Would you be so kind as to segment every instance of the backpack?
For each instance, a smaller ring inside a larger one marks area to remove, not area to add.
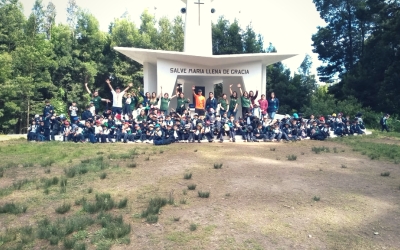
[[[384,125],[384,117],[382,117],[380,121],[380,125]]]

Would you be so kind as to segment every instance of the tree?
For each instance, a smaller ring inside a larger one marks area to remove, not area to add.
[[[45,31],[47,38],[48,39],[50,40],[51,39],[51,35],[52,27],[53,27],[55,23],[56,13],[56,8],[54,4],[50,1],[47,6],[45,13]]]
[[[2,0],[0,3],[0,52],[5,51],[11,53],[22,41],[24,32],[24,28],[26,20],[23,12],[21,3],[17,0]]]
[[[181,16],[177,16],[173,21],[172,34],[173,43],[174,47],[173,50],[182,52],[184,48],[184,24]]]
[[[370,32],[366,29],[365,22],[361,22],[357,17],[358,10],[364,6],[366,0],[313,0],[321,17],[328,23],[326,27],[318,27],[318,32],[312,36],[312,39],[314,48],[313,52],[319,54],[319,58],[324,64],[317,69],[322,82],[329,82],[335,75],[344,73],[352,69],[362,54],[362,45],[366,36]]]

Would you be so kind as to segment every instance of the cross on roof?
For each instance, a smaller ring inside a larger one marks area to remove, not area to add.
[[[197,0],[199,1],[194,3],[197,4],[198,4],[199,16],[199,27],[200,25],[200,14],[201,16],[200,11],[201,4],[205,4],[203,3],[201,3],[200,0]]]

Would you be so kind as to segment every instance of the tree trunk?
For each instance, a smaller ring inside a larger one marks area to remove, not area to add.
[[[348,52],[349,54],[348,58],[349,68],[346,70],[350,70],[352,68],[353,64],[353,45],[352,26],[352,19],[351,6],[349,0],[347,0],[346,3],[346,8],[348,15],[348,22],[347,26],[349,39],[349,48]]]
[[[26,127],[29,127],[29,123],[30,109],[30,100],[28,97],[27,102],[27,110],[26,123]]]

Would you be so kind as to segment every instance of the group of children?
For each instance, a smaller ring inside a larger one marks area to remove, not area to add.
[[[226,139],[235,143],[238,137],[242,142],[282,142],[288,142],[305,139],[324,140],[330,136],[330,131],[334,131],[337,136],[346,136],[356,134],[363,134],[364,125],[362,119],[362,114],[357,114],[355,118],[345,117],[341,113],[328,116],[326,120],[323,116],[316,118],[312,115],[307,119],[303,118],[301,114],[286,115],[283,119],[270,119],[267,113],[257,114],[250,109],[240,119],[235,119],[235,115],[228,115],[228,111],[218,115],[212,107],[203,115],[194,114],[190,115],[187,109],[183,110],[181,114],[177,112],[167,113],[156,108],[138,110],[139,114],[135,117],[131,114],[113,114],[110,109],[101,114],[93,114],[88,106],[81,116],[70,116],[70,120],[64,115],[57,115],[48,101],[43,111],[44,115],[36,115],[28,131],[28,141],[44,141],[55,140],[57,136],[62,136],[62,141],[101,143],[123,142],[128,143],[153,143],[157,145],[185,142],[222,142]]]

